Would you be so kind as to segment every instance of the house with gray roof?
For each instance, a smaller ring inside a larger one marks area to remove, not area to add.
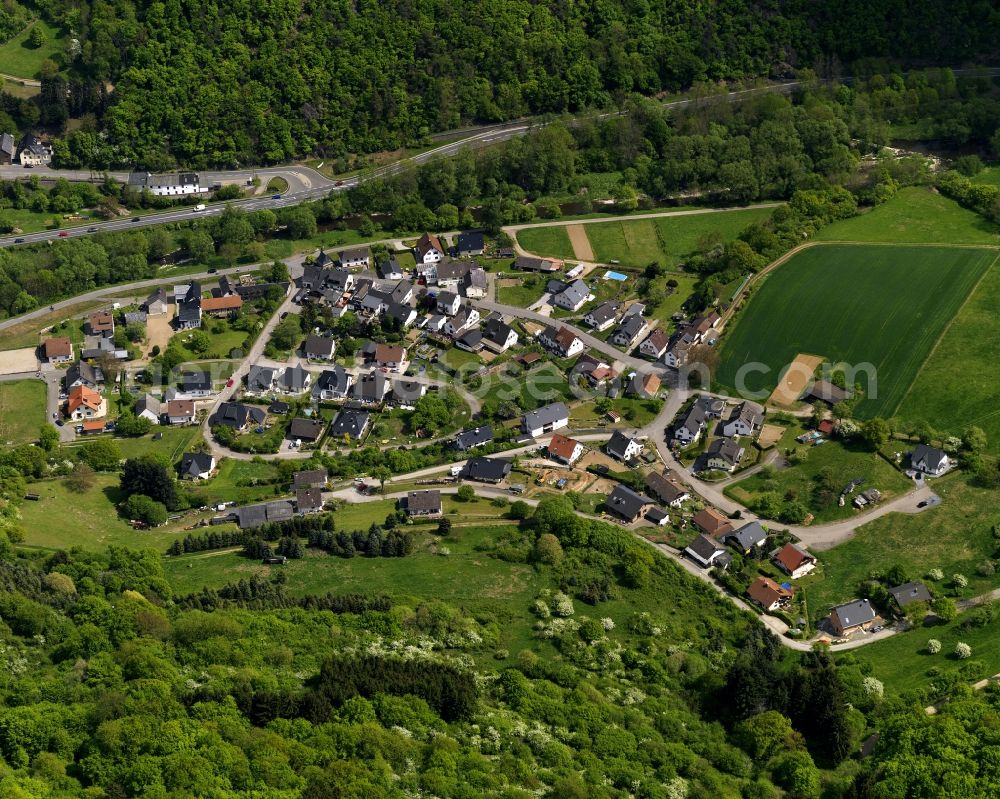
[[[916,581],[912,581],[890,589],[889,592],[892,596],[900,610],[904,610],[909,605],[916,602],[931,602],[933,598],[927,588],[922,582]]]
[[[287,500],[280,500],[252,505],[237,509],[236,516],[238,524],[241,529],[253,529],[268,523],[282,522],[291,520],[294,515],[294,510],[291,502]]]
[[[951,459],[943,450],[924,444],[919,444],[910,452],[910,464],[912,469],[929,476],[938,476],[945,473],[952,465]]]
[[[153,424],[159,424],[163,412],[160,400],[156,397],[147,393],[137,399],[133,407],[133,411],[136,416],[146,419]]]
[[[764,416],[764,408],[757,404],[749,401],[744,401],[735,406],[729,417],[723,422],[722,433],[726,436],[751,436],[758,432],[763,422]]]
[[[311,383],[311,374],[299,365],[295,365],[285,369],[278,379],[277,383],[279,390],[287,394],[300,394],[306,391],[309,387]]]
[[[725,542],[735,547],[743,554],[748,554],[758,547],[762,546],[767,540],[769,533],[758,521],[753,521],[724,536]]]
[[[739,445],[736,439],[727,437],[717,439],[711,442],[705,452],[703,458],[705,470],[719,470],[727,472],[733,472],[739,464],[745,453],[745,448]]]
[[[346,372],[343,366],[336,364],[329,369],[324,370],[313,384],[312,391],[312,398],[318,400],[339,400],[347,397],[353,381],[352,376]]]
[[[455,438],[453,442],[455,448],[460,451],[467,451],[476,447],[485,445],[493,441],[493,428],[488,425],[460,432]]]
[[[409,516],[420,516],[433,517],[440,516],[442,512],[442,499],[440,491],[435,489],[411,491],[407,494],[406,511]]]
[[[822,402],[830,406],[833,406],[850,398],[852,392],[824,379],[815,381],[805,394],[803,399],[808,402]]]
[[[560,292],[553,297],[553,304],[558,307],[571,311],[577,311],[588,301],[591,296],[591,292],[588,285],[582,280],[577,279],[568,285]]]
[[[382,403],[390,391],[391,386],[385,374],[378,370],[374,370],[355,382],[351,390],[351,397],[356,401],[364,404],[375,405]]]
[[[606,301],[590,311],[583,318],[584,323],[593,328],[599,331],[605,330],[614,324],[621,306],[621,302],[610,301]]]
[[[562,402],[556,402],[525,414],[522,418],[522,430],[527,434],[536,437],[549,433],[567,426],[569,419],[569,408]]]
[[[368,411],[357,409],[345,408],[340,411],[331,426],[330,435],[330,440],[342,440],[346,437],[353,441],[358,441],[364,436],[368,429],[370,422],[370,415]]]
[[[674,439],[684,446],[697,442],[700,438],[707,424],[708,416],[702,404],[695,402],[687,412],[682,420],[674,429]]]
[[[718,567],[723,568],[731,561],[728,553],[713,539],[700,533],[684,551],[686,555],[704,568]]]
[[[318,360],[330,360],[334,357],[336,350],[336,343],[333,338],[311,333],[306,339],[303,348],[303,353],[305,357]]]
[[[180,479],[191,480],[201,480],[208,479],[215,468],[216,463],[214,458],[210,453],[194,452],[183,454],[179,469]]]
[[[867,599],[860,599],[836,607],[830,612],[829,620],[835,632],[839,635],[843,636],[859,630],[866,630],[874,623],[876,616],[874,609]]]
[[[467,461],[463,474],[466,479],[494,484],[502,482],[509,474],[512,467],[511,459],[478,457],[473,457]]]
[[[632,349],[648,329],[648,322],[639,314],[627,314],[622,320],[610,338],[611,343],[626,350]]]
[[[250,367],[246,380],[247,392],[261,394],[270,392],[276,389],[281,370],[268,366],[259,365],[255,364]]]
[[[366,246],[350,248],[341,251],[338,255],[338,259],[342,267],[347,268],[357,268],[369,266],[370,260],[370,249]]]
[[[427,393],[427,385],[421,382],[405,379],[392,379],[391,402],[394,405],[412,407]]]
[[[221,425],[236,430],[244,430],[250,426],[263,424],[267,413],[261,408],[234,402],[223,402],[211,420],[211,426]]]
[[[605,507],[611,512],[620,517],[628,523],[632,523],[641,518],[648,507],[654,504],[651,499],[634,491],[630,488],[622,484],[618,484],[613,491],[605,500]]]

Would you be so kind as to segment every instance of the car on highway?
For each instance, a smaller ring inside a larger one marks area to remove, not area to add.
[[[22,243],[24,242],[24,238],[15,238],[14,241],[14,243]]]
[[[97,232],[98,228],[96,226],[92,226],[87,229],[88,234],[89,233],[93,233]]]
[[[138,222],[140,221],[140,217],[132,217],[131,221],[134,222]]]
[[[271,199],[274,200],[278,200],[282,199],[282,195],[280,194],[274,194],[276,195],[272,195]]]
[[[69,233],[66,231],[60,231],[58,235],[60,238],[64,238],[69,236]]]

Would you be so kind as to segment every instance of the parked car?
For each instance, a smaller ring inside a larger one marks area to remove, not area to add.
[[[63,238],[68,237],[69,233],[66,231],[61,231],[58,233],[58,237]]]
[[[138,222],[140,221],[140,217],[134,217],[130,220],[133,222]]]
[[[22,243],[24,242],[24,238],[20,238],[20,237],[14,239],[14,243]]]
[[[282,196],[281,194],[274,194],[276,195],[272,195],[271,199],[274,200],[279,200],[283,197]]]
[[[87,229],[87,233],[92,233],[97,232],[98,228],[96,226],[92,226]]]

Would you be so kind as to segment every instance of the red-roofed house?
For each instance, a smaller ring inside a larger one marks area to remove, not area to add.
[[[769,578],[763,576],[756,579],[747,590],[747,594],[752,600],[766,611],[772,611],[784,606],[793,594],[793,591],[784,588]]]
[[[67,401],[67,414],[71,419],[78,420],[95,419],[106,416],[107,411],[107,401],[96,391],[84,385],[79,385],[71,388]]]
[[[201,306],[202,312],[221,318],[234,316],[242,306],[243,300],[240,295],[236,294],[228,296],[207,298],[201,301]]]
[[[57,337],[46,339],[43,346],[44,357],[48,363],[62,363],[72,360],[73,354],[73,348],[71,340],[67,337]]]
[[[800,578],[813,570],[817,562],[815,557],[805,550],[789,542],[774,554],[773,559],[774,563],[794,579]]]
[[[549,458],[571,465],[584,453],[584,446],[579,442],[573,439],[557,433],[553,435],[548,447]]]

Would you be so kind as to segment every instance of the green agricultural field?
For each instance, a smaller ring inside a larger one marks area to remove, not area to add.
[[[519,231],[517,235],[518,243],[526,250],[535,254],[566,259],[575,259],[575,253],[564,226],[531,228]]]
[[[58,30],[39,18],[27,26],[24,30],[0,46],[0,72],[22,78],[36,79],[45,60],[58,58],[64,50],[62,39]],[[33,48],[26,42],[33,27],[39,27],[45,35],[45,41],[41,47]]]
[[[47,421],[46,414],[47,387],[43,381],[29,379],[9,382],[0,382],[0,440],[15,445],[38,440],[40,427]]]
[[[859,513],[849,504],[842,507],[838,504],[839,490],[854,478],[865,479],[865,488],[876,488],[883,492],[883,501],[887,501],[912,488],[912,482],[881,457],[835,440],[816,446],[805,446],[797,443],[794,438],[804,431],[801,426],[791,426],[776,447],[781,452],[794,448],[804,459],[801,463],[779,470],[763,470],[726,488],[725,494],[740,503],[752,507],[755,501],[768,494],[777,495],[782,501],[795,500],[805,506],[815,517],[816,524],[855,517]]]
[[[586,224],[585,228],[597,260],[606,263],[616,259],[623,265],[641,268],[656,260],[668,268],[675,268],[697,250],[700,238],[716,233],[724,241],[734,239],[748,226],[769,216],[772,209],[758,208],[741,210],[684,214],[654,218],[637,218],[624,221]]]
[[[987,431],[990,451],[1000,453],[1000,409],[996,401],[997,340],[1000,335],[1000,267],[994,264],[948,328],[925,363],[899,406],[897,416],[909,422],[925,421],[942,431],[960,434],[966,426],[975,425]]]
[[[974,488],[962,474],[954,474],[933,482],[934,491],[944,500],[940,506],[915,514],[895,513],[884,516],[861,526],[852,539],[832,549],[818,553],[821,566],[819,573],[801,579],[801,585],[806,590],[810,616],[816,617],[835,605],[856,598],[859,583],[877,572],[884,572],[896,565],[901,566],[910,579],[922,579],[931,568],[940,568],[947,577],[955,573],[965,574],[970,584],[961,594],[967,597],[980,595],[1000,585],[1000,576],[980,576],[976,568],[992,557],[996,549],[991,527],[996,519],[993,493],[987,489]],[[935,591],[945,589],[930,584]]]
[[[1000,244],[1000,227],[990,222],[975,212],[963,208],[955,202],[924,187],[910,187],[901,190],[893,199],[859,216],[836,222],[822,229],[816,236],[817,240],[897,243]]]
[[[765,397],[776,386],[783,370],[800,352],[822,356],[829,362],[845,362],[850,365],[872,364],[878,384],[858,406],[856,414],[863,419],[877,415],[892,416],[936,342],[996,255],[990,249],[830,244],[803,250],[766,278],[725,336],[716,381],[730,392],[746,389]],[[740,375],[743,366],[757,364],[756,370]]]

